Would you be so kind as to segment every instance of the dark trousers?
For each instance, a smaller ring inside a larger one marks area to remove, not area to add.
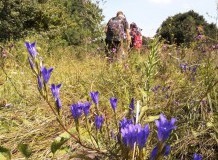
[[[122,41],[114,41],[105,39],[107,40],[105,40],[106,46],[105,50],[106,54],[106,55],[108,58],[113,60],[114,58],[118,59],[120,56],[120,55],[122,48]]]

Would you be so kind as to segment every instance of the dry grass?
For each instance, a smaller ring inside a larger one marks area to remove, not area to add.
[[[161,111],[170,117],[176,117],[178,129],[174,132],[170,141],[172,145],[172,153],[169,159],[174,159],[171,157],[177,157],[177,159],[191,159],[192,153],[196,152],[202,154],[207,159],[214,159],[217,155],[217,144],[218,140],[217,135],[217,116],[218,106],[217,97],[218,89],[217,85],[213,86],[217,81],[218,77],[216,66],[217,52],[212,52],[205,54],[195,52],[191,50],[186,50],[184,55],[179,54],[176,49],[159,52],[160,62],[157,67],[157,73],[153,78],[151,88],[160,85],[163,87],[171,86],[169,90],[165,92],[160,90],[156,93],[151,91],[149,94],[149,105],[142,123],[151,115],[158,115]],[[101,55],[83,53],[79,58],[74,53],[70,47],[56,49],[49,55],[42,53],[44,63],[46,67],[55,67],[49,83],[62,83],[61,93],[61,97],[63,104],[63,119],[65,119],[68,128],[73,127],[73,123],[69,108],[70,105],[80,100],[90,100],[89,95],[90,91],[100,91],[100,102],[102,109],[111,113],[108,99],[113,96],[118,97],[119,100],[118,109],[121,118],[132,97],[141,100],[142,92],[146,78],[143,73],[145,69],[144,64],[147,58],[148,51],[141,55],[133,52],[125,64],[120,64],[116,63],[110,64]],[[52,157],[50,146],[54,139],[64,131],[58,125],[48,106],[40,96],[37,89],[36,82],[25,59],[27,55],[19,50],[13,50],[8,56],[5,62],[4,69],[5,73],[1,69],[0,86],[0,145],[10,149],[12,154],[12,159],[23,159],[23,157],[16,147],[20,143],[27,143],[33,151],[33,153],[30,159],[44,159]],[[190,74],[181,72],[179,64],[186,63],[199,66],[195,81],[190,81]],[[77,146],[71,141],[65,145],[72,149]],[[150,140],[148,144],[149,149],[153,148],[155,141]],[[60,153],[56,157],[60,158],[67,155],[65,153]],[[18,54],[24,54],[23,58],[18,56]],[[155,136],[156,132],[150,135]],[[207,103],[202,103],[203,99]],[[154,124],[151,124],[152,129]],[[20,49],[25,52],[23,48]],[[167,99],[166,94],[169,96]],[[52,101],[51,95],[50,100]]]

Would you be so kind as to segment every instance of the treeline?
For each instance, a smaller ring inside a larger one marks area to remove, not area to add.
[[[91,0],[0,0],[0,42],[19,39],[24,37],[28,35],[41,34],[47,38],[52,39],[59,39],[70,45],[78,45],[84,43],[90,39],[93,39],[97,37],[101,34],[101,23],[103,19],[102,10],[99,8],[97,3],[92,3]]]

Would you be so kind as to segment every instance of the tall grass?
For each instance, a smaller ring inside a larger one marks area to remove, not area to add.
[[[69,128],[74,128],[73,119],[70,112],[70,105],[80,100],[90,100],[88,93],[91,91],[99,91],[101,96],[100,100],[101,106],[107,114],[109,119],[113,117],[109,102],[109,97],[117,97],[119,100],[117,110],[119,120],[128,112],[128,108],[130,101],[133,97],[141,102],[141,123],[149,123],[152,131],[155,127],[152,121],[158,118],[159,113],[163,113],[169,117],[176,117],[178,127],[169,140],[172,150],[168,159],[191,159],[195,152],[199,153],[206,159],[215,159],[218,155],[217,149],[218,139],[217,135],[218,105],[218,89],[217,85],[218,81],[217,62],[218,55],[216,50],[208,51],[203,53],[199,51],[191,49],[173,47],[167,50],[162,50],[161,46],[158,42],[154,43],[151,50],[147,50],[141,54],[137,52],[131,52],[127,60],[123,63],[108,63],[102,53],[98,54],[99,51],[91,49],[87,52],[83,49],[77,49],[70,47],[56,47],[48,50],[49,46],[40,42],[37,45],[45,66],[53,66],[55,70],[52,74],[50,82],[63,84],[60,95],[64,105],[62,109],[63,113],[63,118]],[[64,132],[59,126],[46,103],[40,96],[37,89],[37,82],[33,77],[27,61],[27,54],[22,41],[9,50],[6,45],[7,57],[1,57],[0,98],[0,145],[9,148],[12,154],[12,159],[18,159],[23,157],[19,151],[17,146],[21,143],[29,144],[32,151],[31,159],[44,159],[53,157],[50,147],[55,138],[64,133]],[[54,156],[61,159],[66,159],[74,156],[74,152],[85,152],[73,142],[69,139]],[[151,151],[157,140],[149,138],[147,144],[147,150]],[[151,132],[151,137],[155,136],[156,132]],[[193,71],[194,66],[198,69]],[[187,65],[185,70],[184,65]]]

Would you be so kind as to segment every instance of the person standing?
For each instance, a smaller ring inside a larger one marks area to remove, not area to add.
[[[130,31],[131,41],[130,48],[134,48],[138,50],[140,50],[142,47],[142,35],[140,31],[141,31],[141,29],[137,27],[136,22],[135,24],[134,22],[130,24]]]
[[[124,51],[124,39],[126,36],[127,44],[128,47],[131,42],[131,38],[129,32],[129,25],[127,21],[125,16],[122,11],[118,11],[116,17],[111,18],[108,22],[105,28],[106,38],[105,43],[106,41],[106,56],[112,61],[115,59],[120,60]]]

